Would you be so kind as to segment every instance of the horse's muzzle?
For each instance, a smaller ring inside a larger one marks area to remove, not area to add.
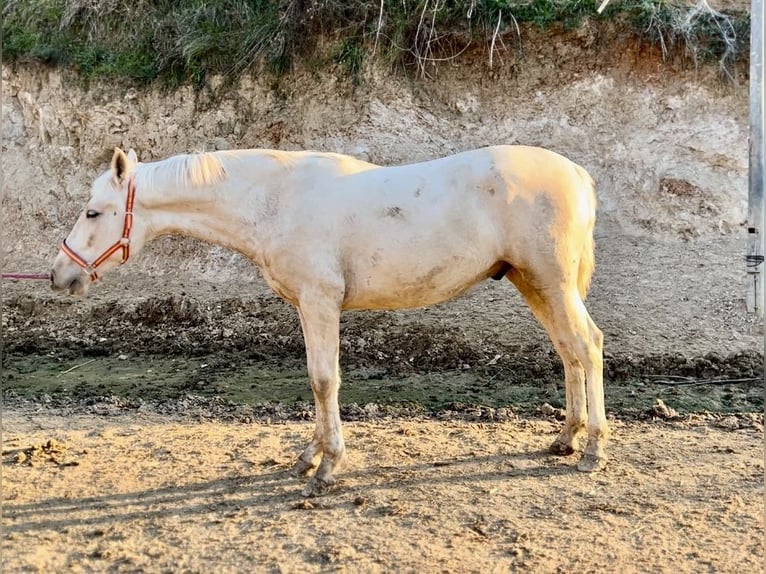
[[[55,265],[50,272],[51,289],[56,292],[66,291],[69,295],[82,296],[87,294],[89,283],[80,269],[76,269],[74,276],[56,270]]]

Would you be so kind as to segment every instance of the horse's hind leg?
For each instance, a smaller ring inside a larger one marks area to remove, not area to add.
[[[564,427],[558,436],[550,446],[550,452],[559,455],[569,455],[579,449],[576,442],[579,435],[586,428],[587,416],[585,378],[584,368],[574,352],[567,346],[562,346],[558,338],[554,336],[555,331],[552,308],[535,288],[528,284],[518,270],[514,269],[508,275],[509,280],[513,283],[525,299],[532,313],[548,333],[551,338],[552,342],[563,362],[565,374],[566,416]]]
[[[565,365],[567,393],[567,422],[565,428],[553,444],[552,451],[566,452],[574,448],[574,441],[585,419],[584,407],[587,397],[587,421],[588,441],[578,466],[580,471],[592,471],[602,469],[606,463],[605,446],[608,436],[608,426],[606,421],[603,390],[603,335],[591,319],[579,294],[577,287],[573,282],[562,281],[551,284],[564,285],[563,289],[535,289],[516,272],[510,277],[524,295],[533,311],[548,332]],[[586,385],[582,386],[582,372],[584,368]]]
[[[587,326],[592,346],[581,351],[588,354],[592,357],[587,370],[587,388],[589,409],[588,440],[585,450],[578,464],[578,469],[585,472],[600,470],[606,466],[607,459],[605,448],[609,435],[608,425],[606,420],[603,379],[603,335],[585,310]],[[585,309],[581,300],[580,305]]]
[[[603,468],[606,464],[605,444],[608,438],[608,427],[605,414],[603,382],[603,335],[590,317],[575,285],[547,294],[546,298],[552,310],[555,332],[552,336],[558,338],[562,349],[567,349],[566,355],[573,352],[585,369],[588,419],[587,427],[588,441],[584,452],[578,465],[578,471],[594,471]]]

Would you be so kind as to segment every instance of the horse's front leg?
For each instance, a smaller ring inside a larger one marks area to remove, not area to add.
[[[316,426],[313,440],[299,458],[294,468],[298,473],[305,473],[315,466],[315,458],[321,454],[321,460],[314,476],[303,491],[303,496],[315,496],[324,493],[335,481],[334,472],[342,467],[345,460],[345,449],[339,412],[338,393],[340,384],[339,367],[339,336],[340,304],[331,297],[307,296],[300,299],[299,312],[306,347],[308,372],[316,406]]]

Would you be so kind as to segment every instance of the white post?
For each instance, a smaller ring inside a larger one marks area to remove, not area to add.
[[[763,43],[764,23],[763,0],[752,0],[751,9],[750,60],[750,112],[749,159],[748,231],[746,255],[747,275],[747,285],[746,300],[748,312],[763,317],[764,307],[763,271],[764,265],[764,221],[763,202],[764,180],[764,112]]]

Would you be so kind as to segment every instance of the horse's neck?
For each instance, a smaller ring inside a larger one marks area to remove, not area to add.
[[[254,191],[242,185],[241,179],[235,174],[212,183],[194,185],[190,182],[179,183],[179,179],[171,174],[155,173],[143,179],[151,182],[143,193],[139,190],[147,220],[149,240],[164,235],[184,235],[240,251],[258,263],[262,251],[259,235],[262,226],[257,224],[262,219],[265,205],[274,190],[267,187]]]

